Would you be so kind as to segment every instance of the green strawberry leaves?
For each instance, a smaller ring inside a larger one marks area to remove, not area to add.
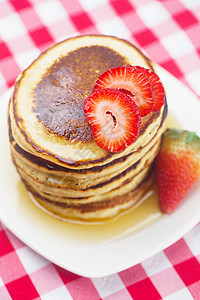
[[[200,139],[197,135],[196,132],[184,130],[178,129],[171,128],[173,129],[167,129],[165,133],[165,135],[169,135],[170,137],[174,139],[183,138],[184,135],[185,137],[185,143],[188,144],[195,140],[200,144]]]

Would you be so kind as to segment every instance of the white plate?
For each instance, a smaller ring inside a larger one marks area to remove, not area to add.
[[[200,188],[199,183],[193,188],[178,209],[171,215],[162,217],[152,224],[137,232],[117,239],[113,236],[109,241],[103,231],[105,227],[99,227],[95,229],[85,225],[70,224],[59,221],[43,212],[30,201],[26,192],[22,192],[21,183],[10,158],[6,123],[7,105],[10,93],[9,90],[0,100],[0,179],[0,219],[17,237],[41,255],[60,266],[77,274],[88,277],[100,277],[109,275],[123,270],[140,262],[170,245],[180,238],[200,220]],[[158,67],[158,72],[166,89],[169,109],[181,124],[183,128],[195,131],[200,135],[200,123],[199,119],[200,111],[200,102],[191,92],[167,72]]]

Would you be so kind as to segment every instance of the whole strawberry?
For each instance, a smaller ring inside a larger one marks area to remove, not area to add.
[[[164,133],[160,151],[156,158],[156,175],[158,191],[158,195],[161,209],[163,213],[169,214],[174,211],[180,202],[194,184],[199,179],[200,175],[200,138],[193,132],[183,130],[171,129],[167,129]]]

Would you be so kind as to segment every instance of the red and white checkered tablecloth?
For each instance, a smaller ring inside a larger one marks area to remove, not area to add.
[[[16,0],[8,1],[0,0],[0,96],[12,86],[18,74],[34,59],[44,50],[55,42],[75,35],[97,33],[112,35],[127,39],[145,50],[149,57],[174,75],[192,90],[200,98],[200,0],[164,0],[160,1],[146,0],[24,0]],[[196,226],[182,238],[174,244],[150,258],[124,271],[105,278],[84,278],[62,269],[39,255],[25,245],[7,229],[4,225],[0,222],[0,299],[39,299],[96,300],[101,299],[108,300],[123,299],[121,300],[165,299],[169,300],[200,299],[200,223]]]

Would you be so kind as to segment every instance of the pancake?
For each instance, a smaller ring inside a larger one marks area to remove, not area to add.
[[[113,37],[101,36],[81,36],[81,37],[69,39],[51,48],[44,53],[36,60],[32,64],[29,68],[24,71],[16,83],[11,104],[11,115],[13,135],[17,143],[25,150],[43,158],[61,165],[72,167],[78,166],[85,168],[111,161],[121,156],[121,153],[112,154],[98,147],[94,141],[88,124],[85,119],[83,108],[84,101],[91,92],[96,81],[99,75],[110,68],[122,65],[139,65],[153,69],[153,65],[136,47],[125,41]],[[157,123],[153,120],[156,114],[151,114],[143,119],[141,130],[147,126],[152,135],[153,135],[159,122],[159,116],[157,116]],[[147,140],[147,135],[141,134],[135,143],[131,145],[123,151],[127,154],[136,150],[143,145],[151,138],[151,134]]]
[[[161,136],[164,130],[167,111],[167,101],[159,111],[151,113],[143,118],[139,135],[135,141],[123,151],[118,153],[111,153],[100,148],[93,140],[89,126],[84,116],[83,107],[84,101],[92,91],[94,85],[99,75],[110,68],[123,65],[139,65],[154,70],[152,62],[137,48],[128,42],[114,37],[94,35],[95,36],[83,36],[69,39],[57,44],[42,54],[17,78],[9,106],[8,121],[11,155],[16,168],[27,188],[34,196],[36,202],[47,211],[63,219],[96,220],[113,217],[116,213],[133,205],[146,191],[152,181],[151,173],[153,161],[159,149]]]

